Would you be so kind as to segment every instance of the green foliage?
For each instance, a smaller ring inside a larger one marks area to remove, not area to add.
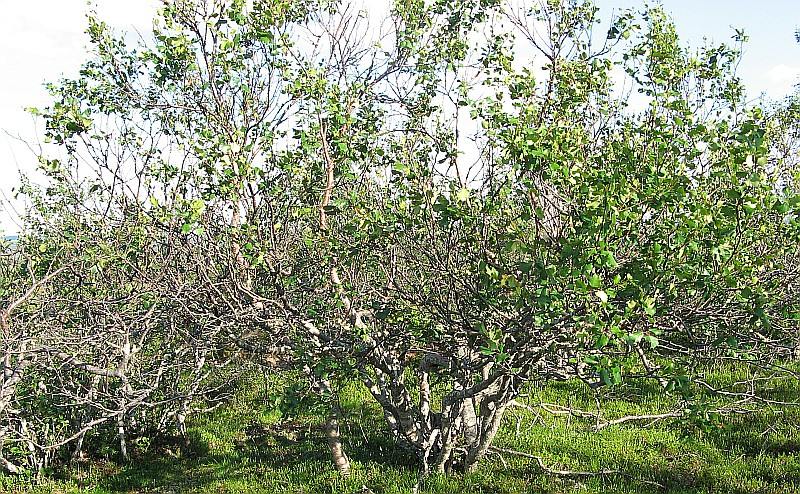
[[[597,37],[598,10],[590,1],[537,1],[519,11],[489,0],[398,1],[393,4],[389,35],[374,41],[348,3],[335,1],[237,0],[218,2],[182,0],[167,3],[157,16],[151,42],[132,48],[93,15],[88,21],[92,52],[78,79],[51,84],[52,105],[35,111],[61,155],[39,157],[48,189],[25,188],[33,203],[28,250],[36,270],[69,265],[71,281],[50,319],[54,326],[74,330],[86,315],[73,308],[75,299],[91,307],[107,300],[114,317],[137,335],[163,331],[143,345],[144,369],[160,361],[159,347],[174,344],[197,360],[169,374],[178,388],[189,389],[209,358],[223,377],[239,361],[256,362],[277,353],[284,365],[307,374],[309,388],[322,396],[313,406],[299,398],[300,386],[281,400],[283,412],[304,407],[336,410],[336,388],[359,378],[383,408],[396,437],[428,466],[471,468],[487,451],[501,416],[526,382],[578,380],[590,388],[620,389],[654,383],[708,423],[715,421],[707,390],[735,399],[761,400],[732,384],[711,384],[703,369],[718,359],[739,361],[753,383],[787,374],[779,363],[797,357],[800,304],[797,273],[800,201],[797,161],[797,101],[771,108],[750,104],[735,71],[745,37],[737,31],[734,46],[686,47],[662,8],[623,12]],[[616,93],[620,75],[647,99],[646,107],[634,112]],[[444,391],[434,407],[423,401],[429,384]]]

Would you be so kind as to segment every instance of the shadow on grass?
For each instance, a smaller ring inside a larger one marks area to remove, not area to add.
[[[325,440],[318,428],[298,423],[267,425],[252,422],[242,427],[243,437],[234,441],[233,447],[223,453],[215,452],[198,434],[193,437],[192,448],[181,457],[169,456],[170,447],[159,449],[116,472],[99,479],[97,487],[112,492],[239,492],[238,488],[263,492],[358,492],[358,485],[342,484],[339,491],[329,486],[337,478],[331,467]],[[796,469],[786,465],[774,467],[761,449],[759,459],[718,460],[694,453],[694,440],[688,438],[680,443],[684,451],[669,449],[659,454],[659,461],[651,464],[648,458],[622,460],[617,464],[604,465],[622,473],[584,479],[560,478],[543,472],[530,460],[507,457],[503,463],[494,455],[474,474],[428,479],[420,493],[473,492],[520,493],[600,492],[685,494],[698,492],[742,494],[764,494],[792,492],[791,486],[800,486],[800,461]],[[363,474],[363,480],[377,493],[411,491],[392,485],[393,479],[411,482],[418,474],[418,465],[386,435],[375,433],[352,437],[357,430],[351,430],[347,452]],[[704,434],[703,440],[721,454],[728,448],[745,449],[751,438],[740,430],[750,428],[743,423],[730,430],[714,431]],[[779,464],[781,455],[796,453],[798,446],[797,436],[785,438],[784,446],[788,451],[776,449],[768,453]],[[591,464],[592,451],[576,446],[571,450],[561,452],[585,465]],[[552,468],[565,468],[554,462],[547,462]],[[663,489],[648,482],[662,484]],[[599,441],[595,448],[603,449]]]
[[[252,422],[242,428],[243,437],[234,441],[232,447],[223,452],[215,452],[199,434],[193,434],[190,450],[178,456],[165,454],[163,448],[140,457],[134,462],[98,480],[97,487],[111,492],[180,492],[189,491],[204,492],[213,491],[230,492],[223,485],[250,485],[266,489],[269,485],[308,486],[301,492],[318,492],[313,486],[320,483],[320,477],[337,477],[332,469],[326,441],[319,428],[299,423],[288,423],[269,425]],[[352,461],[368,466],[370,470],[412,473],[418,469],[389,437],[379,434],[370,434],[348,442],[346,449]]]
[[[719,450],[749,457],[764,456],[779,457],[789,455],[800,455],[800,410],[789,410],[779,414],[751,414],[725,418],[719,426],[708,431],[704,435],[705,440]]]
[[[273,492],[359,492],[358,485],[342,484],[338,490],[329,484],[337,478],[332,470],[323,438],[317,433],[293,439],[281,433],[270,430],[245,441],[240,448],[226,453],[208,453],[181,458],[159,456],[144,458],[98,480],[95,485],[104,491],[121,492],[236,492],[244,491]],[[478,492],[511,493],[535,492],[539,493],[592,492],[680,494],[697,492],[743,494],[772,494],[794,492],[789,486],[800,486],[800,470],[775,473],[767,466],[741,465],[743,475],[720,475],[719,469],[708,463],[706,458],[691,455],[687,452],[658,464],[648,464],[646,459],[607,467],[618,469],[623,473],[586,479],[564,479],[544,473],[531,461],[506,458],[506,465],[491,457],[479,471],[472,474],[430,478],[423,486],[422,493]],[[376,494],[408,492],[418,470],[389,439],[368,435],[369,449],[359,442],[350,445],[351,459],[360,464],[364,481]],[[408,489],[392,485],[396,478],[408,482]],[[651,485],[650,480],[663,485],[664,489]],[[553,468],[564,467],[555,463],[549,463]]]
[[[583,470],[592,470],[591,465],[620,470],[622,474],[568,480],[544,473],[531,460],[507,456],[502,460],[492,454],[476,473],[428,478],[419,493],[560,493],[679,494],[698,493],[770,494],[800,492],[800,409],[779,415],[765,414],[726,418],[726,427],[702,431],[680,430],[684,426],[666,421],[634,432],[631,426],[607,429],[595,436],[573,423],[572,428],[533,426],[516,439],[513,421],[504,423],[508,445],[542,455],[551,468],[569,467],[547,458],[557,458]],[[185,449],[176,438],[153,443],[148,453],[127,466],[95,465],[96,476],[83,484],[100,492],[224,492],[359,493],[364,483],[377,494],[409,493],[419,477],[419,465],[385,432],[380,411],[356,391],[348,391],[348,420],[343,432],[347,452],[355,466],[352,478],[342,481],[332,469],[325,438],[316,425],[322,417],[310,414],[302,419],[272,424],[261,404],[249,402],[200,420],[192,430],[190,447]],[[547,399],[563,402],[574,399],[593,402],[592,394],[575,383],[551,384],[542,392]],[[657,387],[631,387],[623,393],[610,388],[605,399],[642,403],[642,409],[661,392]],[[650,481],[664,485],[664,490],[646,482]]]
[[[756,467],[720,475],[720,470],[699,457],[689,458],[683,456],[672,462],[655,465],[644,461],[623,466],[608,466],[619,473],[586,477],[572,477],[556,476],[543,472],[532,462],[523,462],[507,466],[494,465],[494,478],[504,478],[498,485],[513,485],[514,480],[527,479],[526,487],[502,492],[535,492],[541,494],[559,494],[568,492],[595,493],[676,494],[721,493],[730,494],[785,494],[800,492],[800,472],[777,475],[767,469],[759,471]],[[559,468],[564,466],[553,463],[548,467]],[[493,489],[475,492],[495,492]],[[494,485],[485,486],[491,489]]]

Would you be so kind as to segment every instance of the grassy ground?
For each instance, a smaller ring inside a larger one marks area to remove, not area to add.
[[[427,478],[419,492],[434,493],[729,493],[745,494],[800,493],[800,410],[794,409],[727,418],[720,424],[703,425],[667,420],[647,426],[625,424],[594,432],[591,421],[543,413],[535,407],[543,402],[596,411],[595,396],[577,384],[565,383],[534,389],[521,401],[534,406],[533,411],[520,407],[510,409],[496,445],[541,456],[549,466],[577,470],[616,469],[623,474],[579,479],[559,478],[543,473],[532,460],[516,456],[492,454],[475,474]],[[355,384],[342,392],[343,406],[351,417],[344,431],[354,470],[350,478],[342,480],[332,471],[324,441],[314,424],[321,420],[314,412],[288,419],[267,399],[263,381],[253,380],[231,405],[195,420],[191,427],[192,451],[187,454],[168,444],[156,445],[125,467],[110,460],[92,460],[67,471],[52,472],[48,479],[35,486],[31,479],[0,477],[0,491],[35,493],[113,492],[198,493],[359,493],[365,485],[376,493],[409,493],[418,481],[418,468],[407,460],[384,432],[377,408],[364,391]],[[656,413],[670,409],[671,402],[657,389],[641,389],[617,395],[612,389],[605,392],[602,411],[604,417],[611,418],[629,414]],[[787,382],[774,391],[782,395],[800,395],[798,382]]]

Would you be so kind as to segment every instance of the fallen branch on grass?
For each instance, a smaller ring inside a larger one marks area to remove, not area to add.
[[[597,471],[581,471],[559,470],[551,468],[546,465],[541,457],[531,454],[519,451],[496,447],[491,447],[490,450],[496,453],[518,456],[534,460],[539,468],[546,473],[559,476],[568,477],[574,477],[578,478],[583,477],[593,477],[598,476],[619,474],[623,473],[618,470],[605,469]]]
[[[676,411],[674,412],[670,412],[658,414],[630,415],[607,421],[597,423],[594,429],[598,431],[610,426],[617,425],[632,421],[650,421],[650,425],[654,422],[668,418],[675,418],[684,416],[687,412],[683,411]]]
[[[507,454],[531,459],[535,461],[539,469],[548,474],[561,477],[574,478],[584,478],[613,475],[617,475],[629,478],[641,483],[656,486],[660,488],[664,488],[664,486],[656,482],[636,478],[622,471],[610,469],[604,469],[596,471],[583,471],[561,470],[552,468],[546,465],[541,457],[532,454],[519,451],[496,447],[491,447],[490,451],[499,454]]]

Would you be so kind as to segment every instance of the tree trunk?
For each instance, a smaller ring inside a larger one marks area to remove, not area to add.
[[[121,455],[124,462],[129,462],[129,455],[127,447],[126,432],[124,421],[121,417],[118,421],[118,430],[120,450]]]
[[[335,412],[331,412],[323,428],[336,470],[343,476],[349,475],[350,471],[350,463],[348,458],[343,449],[340,435],[338,418]]]

